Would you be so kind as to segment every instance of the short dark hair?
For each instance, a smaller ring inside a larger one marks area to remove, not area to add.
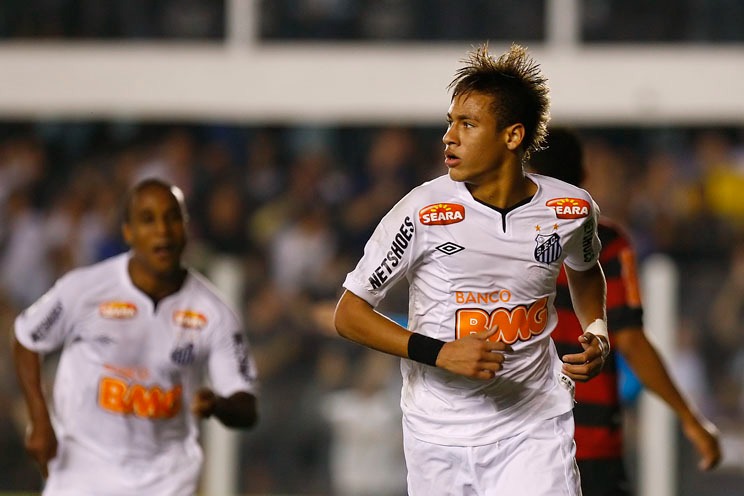
[[[182,191],[178,187],[158,178],[146,178],[135,184],[126,194],[122,207],[122,223],[129,223],[131,220],[132,203],[137,195],[143,191],[152,188],[158,188],[168,191],[178,202],[184,221],[188,221],[188,216],[184,198]]]
[[[557,127],[551,127],[548,132],[546,140],[546,147],[538,151],[531,156],[528,167],[533,172],[562,180],[579,187],[585,179],[585,171],[582,144],[577,134],[572,129]]]
[[[459,95],[475,92],[491,96],[493,100],[493,111],[500,129],[516,123],[524,124],[525,134],[522,144],[524,152],[523,160],[527,160],[532,152],[541,149],[550,116],[549,111],[550,103],[548,81],[542,74],[539,66],[528,54],[527,49],[514,43],[509,50],[496,59],[488,53],[488,45],[484,44],[469,52],[467,58],[462,61],[465,65],[458,70],[448,88],[452,90],[452,99]]]

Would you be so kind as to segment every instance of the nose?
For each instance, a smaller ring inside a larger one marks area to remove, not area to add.
[[[169,220],[161,217],[156,220],[155,225],[156,231],[158,234],[165,235],[169,234],[171,231],[171,226]]]
[[[442,138],[443,143],[446,145],[450,145],[456,143],[456,137],[454,129],[454,127],[450,125],[447,129],[445,133]]]

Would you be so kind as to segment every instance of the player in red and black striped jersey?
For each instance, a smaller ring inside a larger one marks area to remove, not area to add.
[[[611,352],[600,374],[588,383],[576,383],[574,416],[575,422],[576,457],[580,468],[583,493],[590,496],[623,496],[631,494],[623,464],[622,419],[616,353],[619,352],[645,387],[656,394],[672,408],[680,421],[684,433],[697,450],[700,457],[700,469],[707,470],[717,466],[721,455],[717,431],[714,425],[695,410],[680,393],[667,372],[657,351],[643,333],[642,306],[636,270],[635,256],[628,236],[621,228],[605,218],[600,218],[598,232],[602,245],[600,258],[607,284],[607,321],[611,342]],[[578,186],[584,179],[583,151],[577,136],[568,129],[554,128],[549,131],[546,149],[532,155],[529,167],[532,172],[554,177]],[[555,304],[559,321],[552,335],[560,356],[576,352],[576,339],[583,331],[573,311],[565,274],[562,270],[558,280]]]

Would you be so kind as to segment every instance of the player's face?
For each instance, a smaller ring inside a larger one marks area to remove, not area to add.
[[[507,153],[507,148],[492,109],[493,97],[477,92],[457,95],[450,105],[447,116],[448,128],[442,139],[445,145],[445,163],[453,180],[479,185],[495,179]]]
[[[131,201],[128,221],[123,226],[124,238],[133,251],[133,261],[143,269],[155,275],[165,276],[172,275],[181,269],[181,258],[186,242],[186,235],[184,214],[181,205],[170,189],[160,186],[151,186],[143,189],[134,195]]]

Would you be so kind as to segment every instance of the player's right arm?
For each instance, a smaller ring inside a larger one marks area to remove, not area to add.
[[[31,455],[38,465],[44,478],[48,477],[48,462],[56,456],[57,446],[57,440],[50,417],[43,390],[41,376],[41,359],[40,354],[25,347],[14,337],[13,342],[13,356],[16,375],[26,403],[29,416],[29,424],[26,435],[25,444],[27,452]]]
[[[48,475],[48,462],[55,457],[57,449],[57,438],[53,428],[42,384],[42,369],[43,355],[61,348],[71,328],[69,299],[78,294],[80,287],[72,283],[70,277],[64,275],[49,291],[15,318],[13,333],[13,357],[16,376],[23,393],[29,415],[29,422],[25,441],[26,449],[37,463],[44,477]]]
[[[346,289],[338,303],[334,317],[334,323],[338,333],[343,337],[373,349],[404,358],[415,358],[421,355],[414,347],[423,340],[426,351],[431,351],[427,359],[419,361],[445,369],[451,372],[473,378],[490,379],[503,368],[504,354],[497,352],[509,351],[509,346],[502,342],[496,342],[488,340],[496,329],[471,334],[451,342],[444,342],[419,335],[415,337],[412,344],[411,339],[414,334],[376,311],[368,302]]]

